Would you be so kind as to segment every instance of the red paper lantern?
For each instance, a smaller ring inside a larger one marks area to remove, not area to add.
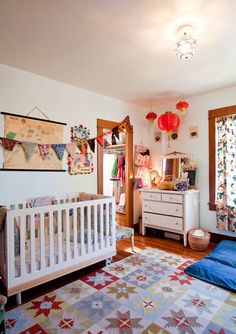
[[[152,124],[154,124],[155,119],[157,118],[157,114],[154,112],[150,112],[146,115],[146,119]]]
[[[158,125],[160,129],[166,131],[168,135],[170,135],[172,131],[176,130],[179,126],[180,122],[178,115],[172,112],[167,112],[163,114],[158,118]]]
[[[176,104],[176,108],[180,113],[180,115],[184,115],[186,111],[186,110],[189,106],[189,103],[185,101],[182,99]]]

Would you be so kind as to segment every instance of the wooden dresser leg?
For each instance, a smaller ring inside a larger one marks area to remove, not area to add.
[[[187,234],[184,234],[183,237],[184,242],[184,246],[187,247]]]

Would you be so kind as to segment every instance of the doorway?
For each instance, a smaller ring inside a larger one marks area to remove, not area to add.
[[[99,194],[115,196],[116,202],[116,219],[119,224],[130,227],[133,227],[133,129],[132,124],[124,128],[119,136],[119,141],[118,139],[110,145],[98,145],[97,154],[97,188]],[[120,123],[102,119],[97,119],[97,136],[103,135],[105,133],[120,125]]]

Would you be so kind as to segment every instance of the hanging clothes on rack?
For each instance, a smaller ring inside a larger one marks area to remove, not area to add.
[[[118,162],[118,169],[117,178],[120,179],[121,183],[121,185],[122,187],[125,183],[125,154],[123,154],[119,157]]]
[[[135,174],[134,183],[134,187],[135,189],[147,187],[149,188],[151,187],[150,168],[150,152],[148,148],[141,145],[136,145],[135,148],[135,165],[134,176]]]

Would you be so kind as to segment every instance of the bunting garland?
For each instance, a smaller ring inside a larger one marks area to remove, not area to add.
[[[74,143],[68,143],[70,144],[66,144],[66,149],[68,153],[72,158],[73,159],[75,159],[76,151],[76,144]]]
[[[90,149],[94,154],[95,150],[95,138],[91,138],[93,139],[88,139],[88,144]]]
[[[40,153],[43,159],[46,159],[47,158],[49,154],[49,150],[50,146],[49,144],[38,144],[39,150]]]
[[[98,143],[103,147],[104,143],[104,135],[102,135],[104,134],[100,135],[96,138]]]
[[[89,138],[90,131],[82,126],[80,126],[76,129],[76,133],[71,131],[71,138],[73,138],[73,142],[66,144],[61,143],[57,144],[41,144],[30,142],[23,142],[8,138],[0,137],[0,142],[5,150],[12,151],[17,144],[20,144],[25,152],[26,160],[30,160],[31,159],[35,149],[37,145],[42,159],[46,159],[50,152],[50,148],[53,148],[58,158],[61,160],[63,159],[65,148],[73,160],[76,155],[76,145],[85,156],[88,154],[88,145],[93,154],[95,151],[95,140],[103,147],[105,141],[110,145],[116,145],[116,138],[119,139],[119,132],[123,132],[125,128],[130,126],[129,115],[119,125],[114,127],[112,130],[93,138]],[[79,138],[79,141],[75,142],[75,138]]]
[[[4,149],[11,151],[14,149],[15,145],[19,143],[20,142],[12,139],[11,139],[0,137],[1,144],[3,145]]]
[[[51,146],[54,150],[59,159],[60,160],[64,159],[63,158],[66,145],[67,144],[52,144]]]
[[[26,142],[21,142],[21,145],[24,150],[27,162],[28,161],[30,161],[33,155],[35,149],[37,145],[36,143]]]

